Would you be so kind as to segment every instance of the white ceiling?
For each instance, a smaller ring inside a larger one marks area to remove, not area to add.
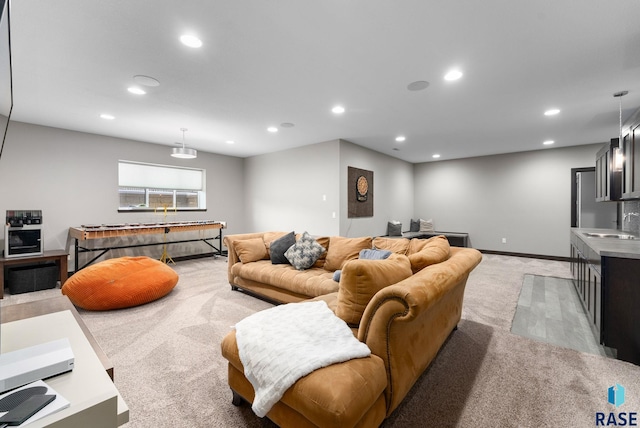
[[[543,140],[553,139],[558,147],[605,142],[618,134],[618,100],[613,94],[624,89],[630,92],[622,100],[624,118],[640,106],[640,0],[451,0],[447,1],[405,0],[199,0],[12,0],[11,8],[14,91],[13,120],[172,146],[183,140],[180,128],[187,128],[186,144],[201,151],[244,157],[340,138],[410,162],[432,161],[432,154],[439,153],[445,159],[541,149]],[[162,83],[141,97],[126,92],[136,74],[152,76]],[[204,44],[200,49],[187,48],[178,41],[183,33],[197,34]],[[455,66],[465,73],[457,82],[445,82],[443,75]],[[424,91],[407,91],[407,85],[422,79],[431,83]],[[296,124],[271,135],[265,128],[287,122]],[[556,117],[544,117],[543,112],[553,106],[562,110]],[[344,105],[346,112],[338,117],[329,111],[336,104]],[[110,122],[99,117],[104,112],[117,117]],[[406,135],[405,143],[395,143],[396,135]]]

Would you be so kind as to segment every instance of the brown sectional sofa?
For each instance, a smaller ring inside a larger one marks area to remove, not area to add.
[[[310,269],[298,270],[287,264],[272,264],[269,255],[270,244],[285,232],[268,232],[225,236],[224,241],[228,249],[228,273],[231,286],[279,303],[299,302],[307,299],[324,300],[335,313],[349,324],[356,337],[371,349],[371,356],[352,360],[322,368],[298,380],[268,412],[267,417],[282,427],[322,427],[379,426],[401,402],[416,381],[432,361],[461,318],[464,291],[469,273],[481,262],[481,254],[475,249],[450,247],[445,237],[418,239],[316,237],[317,242],[328,250]],[[231,331],[222,342],[222,354],[228,361],[228,382],[234,394],[234,404],[253,400],[254,392],[250,382],[246,379],[238,352],[235,331]],[[360,248],[384,248],[394,253],[386,260],[358,260]],[[340,283],[333,280],[335,268],[341,269]],[[260,240],[264,241],[265,253],[260,255]]]

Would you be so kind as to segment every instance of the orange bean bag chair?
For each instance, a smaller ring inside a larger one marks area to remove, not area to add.
[[[135,306],[150,302],[166,295],[175,287],[179,278],[177,273],[167,265],[157,260],[146,257],[121,257],[103,261],[87,267],[77,272],[67,279],[61,288],[62,294],[67,295],[74,305],[87,310],[106,310],[123,308]]]

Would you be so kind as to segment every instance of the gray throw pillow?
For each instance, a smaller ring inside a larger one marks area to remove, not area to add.
[[[420,220],[415,220],[411,219],[410,222],[410,232],[419,232],[420,230]]]
[[[306,232],[304,232],[301,238],[285,252],[285,256],[291,264],[298,270],[304,270],[311,267],[325,251],[325,248]]]
[[[271,242],[269,250],[270,252],[270,259],[273,264],[289,264],[289,260],[285,257],[285,253],[290,247],[296,243],[295,237],[295,233],[293,231]]]
[[[388,222],[387,233],[388,236],[402,236],[402,223]]]

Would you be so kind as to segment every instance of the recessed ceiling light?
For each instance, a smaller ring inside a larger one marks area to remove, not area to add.
[[[339,106],[339,105],[332,108],[332,112],[335,114],[341,114],[345,112],[345,108],[343,106]]]
[[[201,47],[203,43],[200,39],[195,36],[191,35],[183,35],[180,37],[180,41],[185,45],[189,47],[196,48],[197,48]]]
[[[113,120],[116,118],[112,115],[108,114],[102,114],[99,116],[103,119],[108,120]]]
[[[560,111],[560,110],[556,108],[555,108],[545,111],[544,114],[546,116],[551,116],[556,115],[561,112]]]
[[[231,145],[236,143],[234,142],[236,141],[231,140],[227,140],[226,143],[227,144]]]
[[[450,70],[444,77],[444,79],[448,81],[453,81],[457,80],[461,78],[463,74],[461,71],[457,70]]]
[[[548,141],[544,141],[543,144],[544,145],[551,145],[555,143],[555,141],[553,140],[546,140]]]
[[[408,90],[413,91],[418,91],[426,89],[429,85],[429,81],[417,81],[410,83],[407,87]]]
[[[278,128],[273,126],[272,127],[268,127],[267,130],[269,132],[274,133],[278,132]]]
[[[399,136],[395,138],[395,141],[398,142],[403,142],[407,139],[406,138],[405,136]]]
[[[134,75],[133,78],[135,82],[144,86],[152,87],[156,87],[160,85],[160,82],[156,79],[152,77],[143,75]]]
[[[440,158],[441,155],[439,154],[434,154],[433,153],[432,158],[436,158],[434,159]]]
[[[146,92],[140,88],[136,87],[129,87],[127,90],[131,93],[138,95],[142,95],[146,94]]]

